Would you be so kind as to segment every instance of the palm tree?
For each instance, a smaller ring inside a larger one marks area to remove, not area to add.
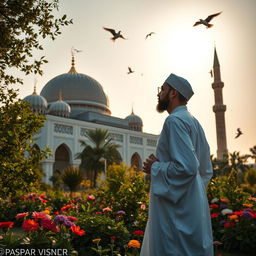
[[[240,170],[243,174],[249,167],[250,166],[246,164],[247,158],[248,160],[248,155],[240,155],[240,152],[234,151],[234,152],[229,154],[230,158],[230,166],[232,170],[233,168],[238,171]]]
[[[73,194],[73,192],[75,192],[76,191],[79,185],[80,185],[84,178],[82,173],[79,168],[69,167],[65,169],[64,172],[61,177],[63,182],[69,189],[71,193],[71,198]]]
[[[96,180],[99,172],[104,171],[104,163],[99,159],[105,158],[107,162],[105,163],[108,165],[114,163],[119,163],[122,159],[120,154],[117,149],[119,145],[113,143],[110,135],[107,130],[98,129],[94,130],[90,130],[86,132],[86,136],[89,140],[91,145],[87,144],[85,141],[81,141],[81,146],[85,148],[75,157],[81,160],[80,168],[93,173],[92,183],[94,188],[96,185]]]
[[[254,160],[256,164],[256,145],[254,146],[251,148],[250,147],[250,151],[251,153],[250,158],[254,159]]]

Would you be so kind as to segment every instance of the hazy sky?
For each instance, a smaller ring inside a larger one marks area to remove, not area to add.
[[[131,113],[132,104],[134,104],[134,112],[142,118],[144,125],[143,130],[148,133],[159,134],[167,113],[160,114],[156,112],[155,107],[157,103],[157,87],[161,85],[171,72],[184,77],[192,84],[195,94],[188,103],[188,109],[201,123],[204,129],[210,145],[212,153],[216,155],[216,139],[215,116],[212,110],[214,103],[214,94],[211,85],[213,81],[209,73],[213,65],[214,45],[215,43],[221,67],[221,76],[224,83],[223,95],[227,110],[225,114],[226,120],[227,143],[229,152],[238,151],[245,153],[249,152],[249,148],[256,145],[256,105],[255,101],[256,91],[256,35],[255,31],[256,23],[256,0],[60,0],[60,12],[57,16],[66,13],[75,23],[63,29],[63,33],[54,41],[44,41],[44,49],[43,53],[50,62],[44,66],[44,75],[38,78],[37,89],[38,94],[49,80],[58,75],[69,71],[71,63],[71,56],[70,51],[72,46],[83,51],[75,55],[76,70],[95,78],[103,87],[105,92],[109,97],[112,115],[123,118]],[[203,26],[192,27],[199,18],[205,18],[209,15],[221,11],[223,13],[211,21],[214,25],[211,29],[207,29]],[[20,89],[20,94],[22,98],[32,93],[34,77],[31,75],[24,78],[24,84]],[[103,30],[103,26],[120,30],[128,40],[118,39],[114,44],[110,39],[111,34]],[[234,139],[238,126],[245,133],[237,139]],[[128,66],[135,70],[134,74],[127,75]],[[146,34],[152,31],[157,33],[145,40]],[[40,55],[35,51],[35,56]]]

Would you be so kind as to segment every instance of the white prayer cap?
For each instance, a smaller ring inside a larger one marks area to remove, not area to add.
[[[192,88],[189,82],[185,79],[181,77],[174,74],[170,74],[170,76],[164,81],[167,83],[173,88],[175,89],[181,94],[188,100],[191,98],[194,93]]]

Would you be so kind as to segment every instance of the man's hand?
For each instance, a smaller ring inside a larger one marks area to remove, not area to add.
[[[146,174],[151,174],[151,167],[154,162],[158,161],[158,159],[152,154],[145,160],[147,161],[143,163],[143,172],[148,173]]]

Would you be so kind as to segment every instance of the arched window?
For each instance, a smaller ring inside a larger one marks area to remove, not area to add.
[[[57,170],[61,172],[67,167],[70,166],[70,151],[67,145],[63,144],[62,144],[56,149],[55,154],[55,160],[53,168],[53,171],[55,171]]]
[[[142,169],[142,161],[140,155],[136,152],[132,155],[131,160],[131,166],[133,166],[135,170],[139,171],[140,170]]]

